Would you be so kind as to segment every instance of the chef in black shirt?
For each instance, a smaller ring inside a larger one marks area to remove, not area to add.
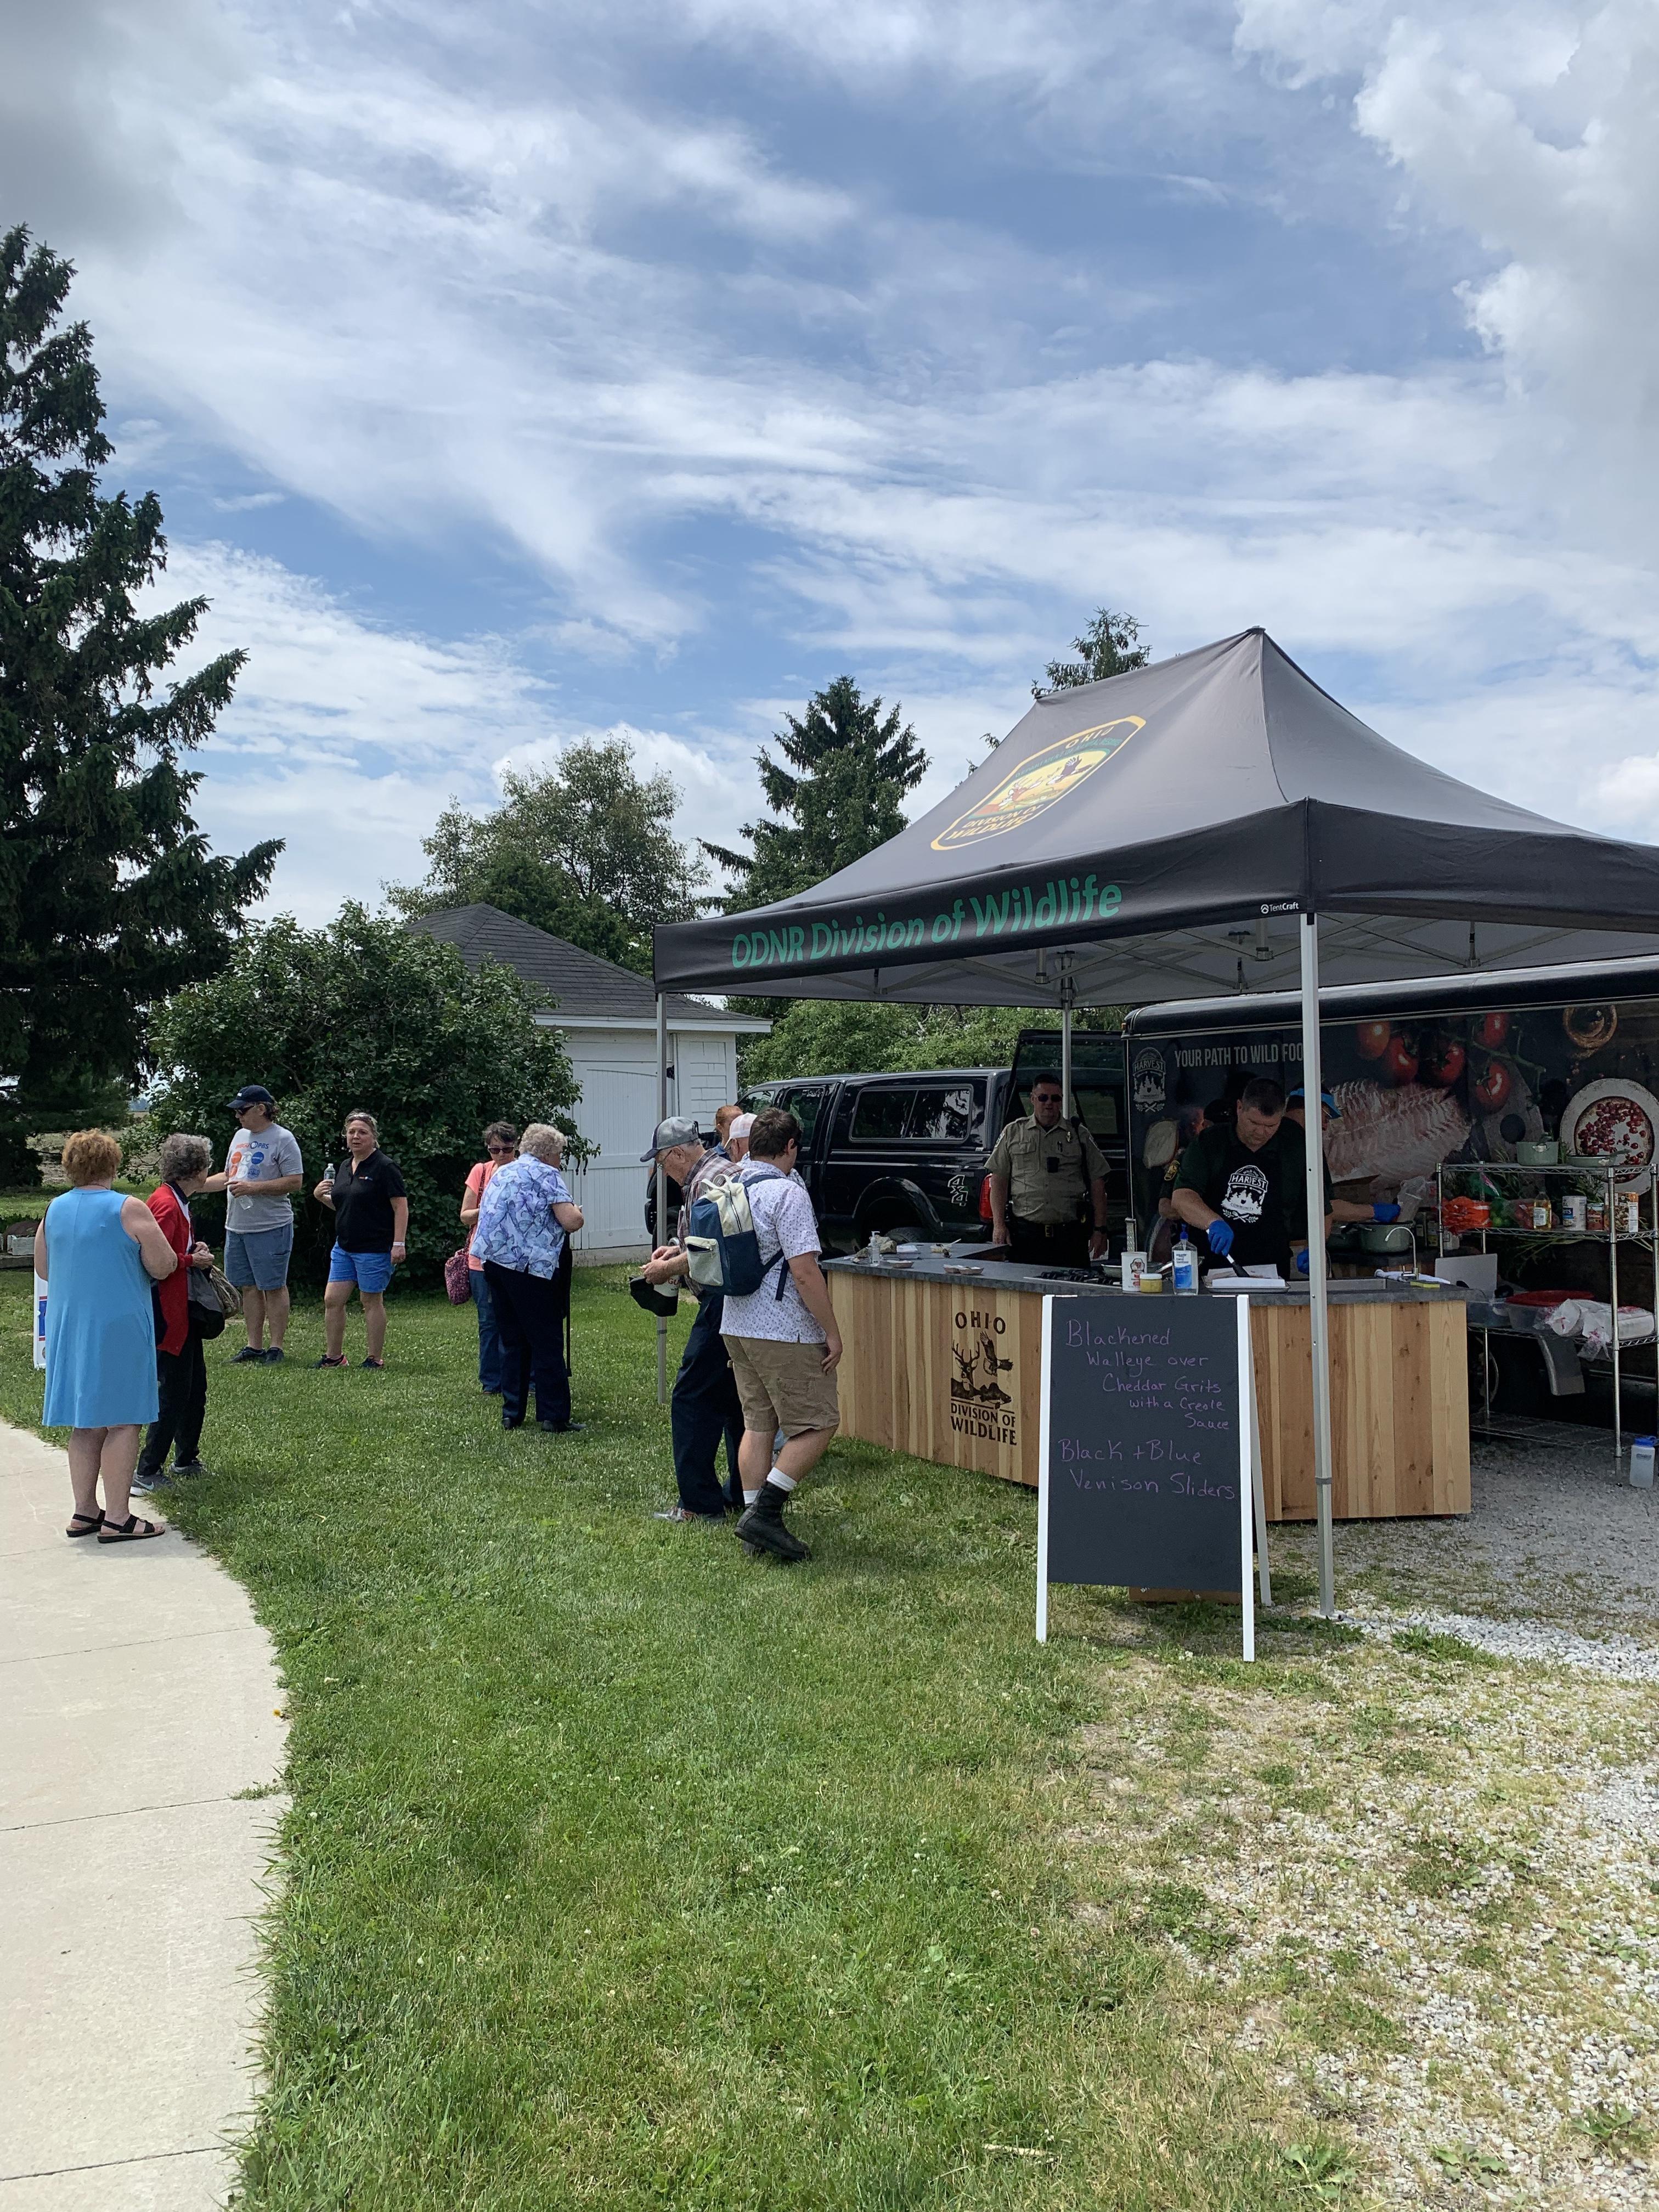
[[[1242,1091],[1231,1124],[1206,1129],[1185,1149],[1172,1196],[1174,1212],[1190,1229],[1205,1233],[1212,1256],[1238,1266],[1273,1265],[1287,1276],[1294,1267],[1293,1253],[1306,1245],[1305,1159],[1302,1131],[1285,1119],[1285,1097],[1279,1085],[1270,1078],[1255,1078]],[[1326,1235],[1329,1231],[1329,1173],[1326,1173]]]

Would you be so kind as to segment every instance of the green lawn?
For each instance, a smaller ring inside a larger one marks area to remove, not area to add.
[[[609,1273],[576,1277],[577,1439],[505,1434],[476,1384],[472,1316],[428,1298],[393,1300],[386,1374],[310,1371],[321,1333],[315,1306],[298,1311],[285,1370],[229,1368],[238,1327],[212,1347],[206,1461],[222,1471],[166,1508],[246,1585],[278,1648],[288,1685],[292,1795],[269,1935],[268,2088],[246,2150],[243,2203],[258,2209],[676,2207],[684,2212],[1016,2206],[1219,2212],[1328,2201],[1341,2168],[1299,2094],[1236,2040],[1238,2009],[1205,1992],[1170,1944],[1168,1915],[1094,1905],[1077,1871],[1077,1823],[1099,1815],[1085,1729],[1109,1714],[1132,1667],[1137,1705],[1190,1694],[1194,1637],[1228,1635],[1216,1618],[1144,1628],[1105,1601],[1065,1594],[1059,1641],[1033,1642],[1034,1499],[1026,1493],[854,1444],[837,1445],[794,1515],[817,1556],[794,1571],[750,1558],[726,1531],[675,1528],[650,1517],[672,1495],[666,1417],[654,1404],[653,1330]],[[25,1424],[38,1416],[24,1276],[0,1278],[0,1412]],[[1251,1682],[1302,1711],[1329,1693],[1312,1667],[1265,1662]],[[1108,1900],[1132,1870],[1111,1850]]]

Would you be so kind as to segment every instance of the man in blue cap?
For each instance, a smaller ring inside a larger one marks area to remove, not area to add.
[[[1401,1218],[1401,1209],[1398,1204],[1384,1203],[1370,1204],[1334,1198],[1331,1202],[1331,1215],[1335,1223],[1394,1224]],[[1289,1093],[1285,1117],[1294,1121],[1305,1131],[1305,1088],[1299,1086]],[[1322,1135],[1333,1121],[1342,1116],[1331,1092],[1322,1090]]]

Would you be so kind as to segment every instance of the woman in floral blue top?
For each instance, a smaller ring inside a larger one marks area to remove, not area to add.
[[[532,1123],[520,1139],[520,1158],[497,1170],[483,1192],[471,1249],[483,1266],[496,1315],[502,1351],[502,1425],[509,1431],[523,1426],[530,1389],[533,1381],[538,1430],[554,1433],[574,1432],[583,1425],[572,1421],[569,1380],[561,1340],[562,1304],[559,1279],[566,1237],[582,1228],[583,1218],[560,1173],[564,1139],[551,1125]]]

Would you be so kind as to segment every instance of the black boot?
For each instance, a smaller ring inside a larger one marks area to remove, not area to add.
[[[781,1514],[790,1495],[768,1480],[753,1504],[748,1507],[737,1523],[737,1535],[753,1550],[764,1551],[787,1563],[811,1559],[810,1548],[785,1525]]]

